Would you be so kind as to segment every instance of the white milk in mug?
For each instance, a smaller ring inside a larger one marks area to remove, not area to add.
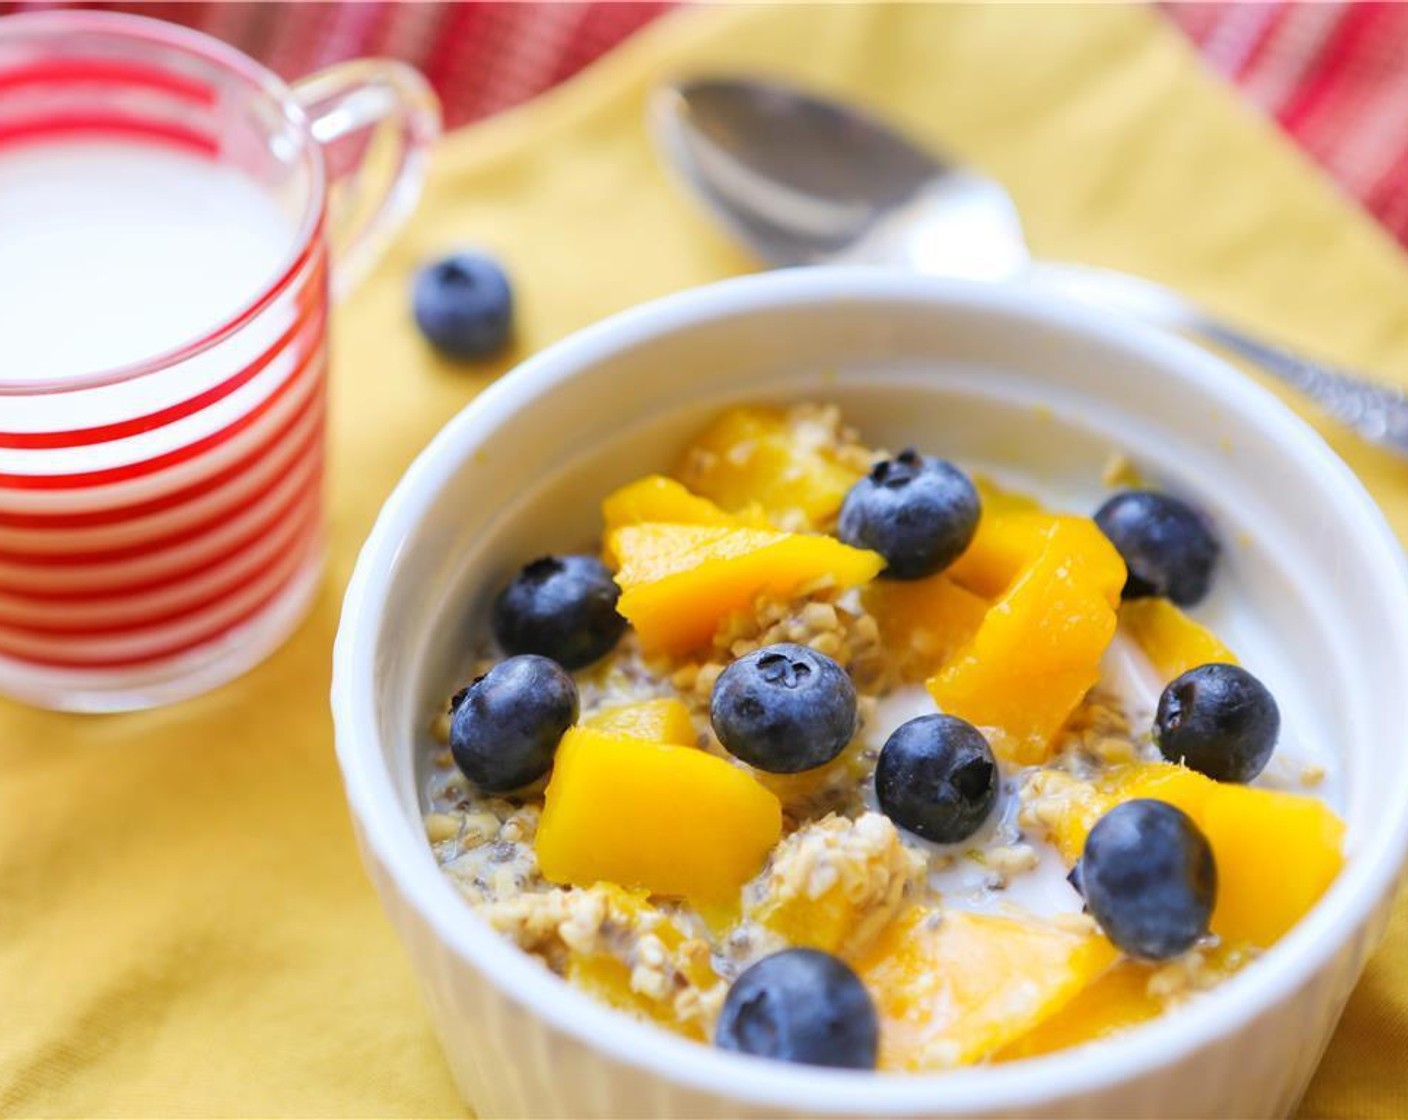
[[[317,240],[300,252],[300,212],[241,167],[180,146],[125,138],[62,136],[0,147],[0,657],[0,685],[11,665],[69,707],[126,707],[160,698],[170,677],[198,686],[190,671],[268,646],[250,639],[252,625],[268,636],[284,631],[309,600],[320,567],[327,277],[326,256]]]
[[[243,309],[271,280],[293,241],[293,225],[261,186],[231,167],[159,146],[96,141],[38,144],[0,153],[0,380],[54,380],[118,368],[166,353],[199,338]]]

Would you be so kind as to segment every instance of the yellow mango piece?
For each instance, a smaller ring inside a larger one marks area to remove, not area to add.
[[[649,522],[669,522],[687,524],[768,527],[767,519],[755,508],[742,515],[729,513],[707,499],[694,494],[676,480],[657,474],[643,477],[616,490],[605,499],[602,506],[603,520],[608,530],[625,525]]]
[[[893,823],[879,813],[868,812],[853,820],[831,814],[803,825],[774,849],[765,874],[745,892],[745,916],[782,936],[792,946],[814,948],[852,959],[874,941],[906,904],[906,889],[924,876],[922,859],[905,845]],[[829,868],[827,876],[817,876],[817,868]]]
[[[877,581],[867,586],[862,595],[863,606],[876,620],[884,647],[908,670],[907,675],[923,677],[935,671],[973,637],[982,621],[988,606],[987,601],[940,574],[923,579],[910,581],[890,580]]]
[[[1200,819],[1207,798],[1217,783],[1184,767],[1161,763],[1138,763],[1113,769],[1093,783],[1066,777],[1061,792],[1060,806],[1049,829],[1049,836],[1067,864],[1073,864],[1082,854],[1086,837],[1100,817],[1121,802],[1138,798],[1149,798],[1165,801],[1181,809],[1196,821]]]
[[[1212,845],[1219,872],[1218,900],[1212,919],[1212,930],[1227,938],[1267,948],[1291,929],[1319,899],[1343,867],[1343,824],[1329,808],[1315,798],[1249,787],[1216,783],[1216,791],[1209,797],[1199,822]],[[1281,873],[1268,874],[1268,868],[1282,868]]]
[[[1211,922],[1212,931],[1229,940],[1267,948],[1288,931],[1319,899],[1343,866],[1343,823],[1323,802],[1307,796],[1215,781],[1181,766],[1160,762],[1120,767],[1093,784],[1082,783],[1073,788],[1049,834],[1068,864],[1079,858],[1089,831],[1103,814],[1119,803],[1140,797],[1167,801],[1186,812],[1205,834],[1212,848],[1218,872],[1218,896]],[[1270,874],[1267,868],[1284,868],[1286,873]]]
[[[697,1026],[678,1023],[670,1006],[632,989],[630,982],[632,967],[619,958],[607,953],[595,953],[588,955],[571,954],[565,976],[574,986],[606,1004],[645,1020],[676,1030],[698,1041],[704,1041],[703,1032]]]
[[[1078,993],[1066,1006],[1030,1031],[1020,1036],[993,1056],[999,1062],[1038,1056],[1115,1035],[1156,1017],[1163,1009],[1162,1004],[1149,994],[1149,967],[1139,962],[1122,960],[1092,984]]]
[[[855,925],[858,913],[840,888],[833,887],[816,899],[808,899],[798,896],[758,916],[762,924],[784,938],[791,946],[816,949],[837,954]]]
[[[879,1069],[902,1071],[939,1070],[981,1061],[1057,1013],[1113,963],[1117,953],[1102,936],[1068,930],[1038,921],[949,910],[938,912],[916,907],[892,923],[857,965],[857,972],[872,994],[880,1022]]]
[[[1050,755],[1057,734],[1099,676],[1100,660],[1116,629],[1116,610],[1126,571],[1118,553],[1090,519],[1057,518],[1046,527],[1041,548],[1004,595],[990,607],[972,639],[926,684],[939,708],[987,730],[996,754],[1019,765],[1041,763]]]
[[[673,698],[658,698],[611,707],[584,721],[584,726],[608,735],[674,745],[698,746],[698,737],[687,707],[680,700]]]
[[[1079,521],[1083,519],[1048,513],[1037,508],[1012,507],[1002,503],[995,508],[983,507],[976,532],[967,549],[943,572],[948,578],[985,599],[994,599],[1003,594],[1042,551],[1053,526],[1063,521]]]
[[[704,1025],[697,1020],[682,1020],[676,1012],[674,1000],[677,991],[672,988],[663,999],[633,988],[631,982],[632,968],[626,957],[634,942],[623,938],[620,953],[607,949],[584,954],[569,947],[566,972],[568,981],[598,999],[642,1019],[653,1022],[700,1041],[705,1039]],[[674,954],[689,936],[672,917],[652,904],[643,893],[606,886],[598,888],[607,898],[607,919],[622,929],[647,932],[659,940],[667,953]],[[708,952],[687,954],[683,975],[687,983],[702,991],[723,982],[710,966]]]
[[[650,523],[620,527],[607,534],[607,552],[620,563],[615,579],[622,591],[617,610],[633,624],[645,653],[683,654],[708,642],[729,613],[750,609],[759,596],[786,598],[822,581],[843,589],[864,584],[877,575],[884,563],[879,554],[849,547],[829,537],[715,526]]]
[[[1092,984],[1077,994],[1063,1009],[994,1055],[994,1061],[1002,1062],[1037,1056],[1115,1036],[1154,1018],[1170,1008],[1171,1000],[1158,998],[1150,989],[1156,966],[1126,959],[1117,963]],[[1199,981],[1210,986],[1222,982],[1255,957],[1256,953],[1240,946],[1221,945],[1205,955]]]
[[[1051,832],[1051,838],[1066,861],[1072,863],[1081,856],[1087,835],[1098,819],[1118,803],[1137,798],[1150,798],[1165,801],[1181,809],[1196,821],[1201,819],[1208,797],[1218,788],[1218,783],[1184,767],[1162,762],[1152,763],[1137,763],[1112,769],[1093,783],[1074,781],[1070,797],[1057,825]]]
[[[779,800],[742,769],[695,748],[644,742],[582,727],[570,729],[559,745],[536,838],[538,865],[549,882],[587,886],[602,882],[724,907],[735,901],[742,884],[757,873],[782,832]]]
[[[981,500],[981,514],[977,530],[967,549],[944,573],[950,580],[989,600],[1002,594],[1034,559],[1044,545],[1048,529],[1061,520],[1081,521],[1086,519],[1048,512],[1033,496],[1002,488],[985,476],[973,475],[973,481]]]
[[[815,410],[797,409],[790,411],[757,407],[738,407],[723,413],[691,442],[674,474],[692,490],[731,512],[739,512],[756,502],[775,523],[791,528],[822,528],[835,517],[848,490],[865,472],[855,461],[847,462],[837,452],[835,429],[821,422]]]
[[[1209,663],[1238,664],[1235,654],[1211,631],[1188,616],[1169,600],[1157,597],[1125,601],[1119,609],[1119,624],[1149,660],[1163,682],[1167,683],[1191,669]]]

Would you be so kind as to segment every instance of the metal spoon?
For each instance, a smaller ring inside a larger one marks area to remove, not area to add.
[[[719,221],[770,264],[852,263],[907,268],[931,274],[995,281],[1017,279],[1222,346],[1304,392],[1332,416],[1370,440],[1408,456],[1408,400],[1403,392],[1303,357],[1221,321],[1170,289],[1131,275],[1073,264],[1033,263],[1014,201],[999,183],[918,147],[887,125],[852,108],[779,83],[743,78],[704,78],[658,89],[649,110],[655,137],[666,158]]]

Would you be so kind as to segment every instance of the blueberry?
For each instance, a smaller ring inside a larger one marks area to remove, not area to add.
[[[881,750],[875,774],[876,792],[881,809],[895,824],[927,839],[942,843],[956,843],[972,835],[988,817],[997,799],[999,769],[985,737],[970,723],[953,716],[935,714],[912,719],[895,730]]]
[[[489,356],[504,345],[510,332],[512,313],[512,294],[506,275],[494,260],[482,254],[465,252],[452,255],[423,267],[416,276],[413,289],[413,309],[417,324],[428,340],[441,352],[453,358],[469,359]]]
[[[1068,883],[1076,893],[1084,900],[1084,889],[1082,879],[1082,872],[1081,863],[1078,858],[1066,877]]]
[[[980,510],[980,498],[969,478],[949,462],[919,454],[912,448],[879,463],[849,490],[840,511],[837,535],[847,544],[881,553],[887,564],[883,576],[910,581],[933,574],[950,565],[967,547],[976,531]]]
[[[1181,764],[1218,781],[1247,783],[1262,771],[1274,751],[1280,727],[1279,709],[1270,692],[1255,676],[1236,665],[1215,663],[1199,666],[1179,676],[1164,689],[1157,707],[1154,732],[1160,751],[1166,760]]]
[[[493,629],[500,646],[509,654],[533,653],[552,658],[568,670],[588,665],[613,649],[628,624],[615,610],[620,592],[607,568],[592,555],[547,556],[527,563],[499,594],[493,606]]]
[[[787,949],[758,960],[735,980],[727,993],[716,1029],[715,1042],[722,1049],[804,1064],[851,1069],[873,1069],[877,1059],[879,1027],[871,997],[858,977],[845,963],[830,954],[812,949]]]
[[[1189,816],[1169,803],[1137,798],[1118,805],[1099,819],[1087,838],[1080,862],[1080,887],[1090,913],[1113,944],[1129,956],[1149,960],[1165,960],[1185,952],[1207,933],[1216,897],[1217,877],[1211,846]]]
[[[560,739],[577,718],[579,708],[576,688],[570,676],[557,664],[544,656],[524,655],[503,660],[458,695],[451,714],[450,747],[457,766],[481,790],[492,793],[509,791],[531,783],[549,771]]]
[[[711,724],[721,743],[731,754],[758,769],[774,773],[794,773],[816,768],[834,759],[854,736],[857,724],[857,701],[854,686],[845,671],[832,659],[805,646],[785,643],[757,649],[730,664],[716,681],[711,698]]]
[[[1175,497],[1150,491],[1122,491],[1109,498],[1094,515],[1096,523],[1124,559],[1128,572],[1122,598],[1129,599],[1163,596],[1182,606],[1195,605],[1206,596],[1220,548],[1204,515]]]

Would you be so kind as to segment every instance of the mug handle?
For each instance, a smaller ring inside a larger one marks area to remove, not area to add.
[[[335,300],[345,296],[365,275],[397,229],[407,220],[422,190],[430,152],[442,129],[439,102],[423,76],[411,66],[389,59],[361,59],[334,65],[293,84],[294,95],[307,117],[312,135],[323,150],[328,182],[327,229],[333,260],[331,287]]]

